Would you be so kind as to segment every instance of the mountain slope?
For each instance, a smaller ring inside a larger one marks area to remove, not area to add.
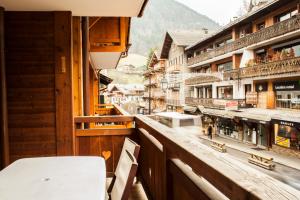
[[[130,53],[135,53],[145,55],[147,55],[150,49],[150,48],[161,47],[164,37],[166,30],[199,30],[203,28],[206,28],[210,30],[215,30],[220,27],[217,23],[205,16],[200,14],[193,10],[178,2],[174,0],[150,0],[145,10],[144,14],[142,18],[133,18],[131,24],[132,22],[131,33],[131,41],[132,45],[130,49]]]

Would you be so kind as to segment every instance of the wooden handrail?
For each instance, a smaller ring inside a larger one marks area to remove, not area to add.
[[[136,129],[143,128],[151,135],[163,145],[164,152],[167,152],[166,159],[170,159],[177,158],[192,168],[193,171],[207,180],[211,184],[230,199],[297,199],[300,194],[297,190],[254,169],[238,161],[229,158],[221,157],[205,147],[202,148],[201,143],[194,144],[195,141],[186,139],[187,136],[183,138],[181,134],[177,134],[173,130],[163,125],[158,122],[144,116],[136,116]],[[269,182],[266,184],[266,179]]]
[[[134,117],[132,116],[125,116],[112,115],[108,116],[83,116],[75,117],[74,120],[75,123],[100,123],[117,122],[132,122],[134,121]]]

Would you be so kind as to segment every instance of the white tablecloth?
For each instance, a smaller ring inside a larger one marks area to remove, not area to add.
[[[106,171],[104,158],[99,157],[45,157],[41,158],[31,158],[18,160],[0,172],[0,200],[105,200],[105,195]]]

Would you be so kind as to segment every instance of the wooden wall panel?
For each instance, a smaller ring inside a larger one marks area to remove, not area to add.
[[[9,142],[11,162],[17,159],[27,157],[66,155],[73,155],[73,117],[72,113],[71,50],[71,23],[72,21],[70,12],[5,12],[5,44],[6,52],[5,59],[7,67],[6,75],[7,77],[8,121]]]
[[[74,140],[73,132],[74,128],[73,115],[73,104],[72,81],[72,20],[72,16],[71,12],[54,12],[54,41],[55,47],[54,51],[55,69],[55,80],[56,102],[56,133],[57,155],[74,155],[75,151],[73,142]]]
[[[119,136],[108,135],[106,136],[97,136],[77,137],[77,151],[78,151],[76,155],[83,156],[99,156],[106,157],[106,169],[108,176],[112,176],[116,168],[120,156],[124,141],[126,136],[118,135]]]
[[[8,141],[7,110],[7,99],[6,80],[6,74],[5,70],[6,70],[5,64],[4,43],[4,9],[0,7],[0,169],[8,165],[9,163],[9,146]]]
[[[73,110],[74,116],[79,116],[83,115],[83,111],[82,110],[83,106],[82,91],[82,56],[81,43],[82,45],[81,38],[81,26],[80,17],[73,17],[73,103],[74,107]]]

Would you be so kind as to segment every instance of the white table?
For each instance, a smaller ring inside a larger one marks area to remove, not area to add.
[[[18,160],[0,172],[0,199],[3,200],[104,200],[106,191],[105,187],[106,179],[106,171],[104,158],[98,157],[44,157],[42,158],[31,158]]]

